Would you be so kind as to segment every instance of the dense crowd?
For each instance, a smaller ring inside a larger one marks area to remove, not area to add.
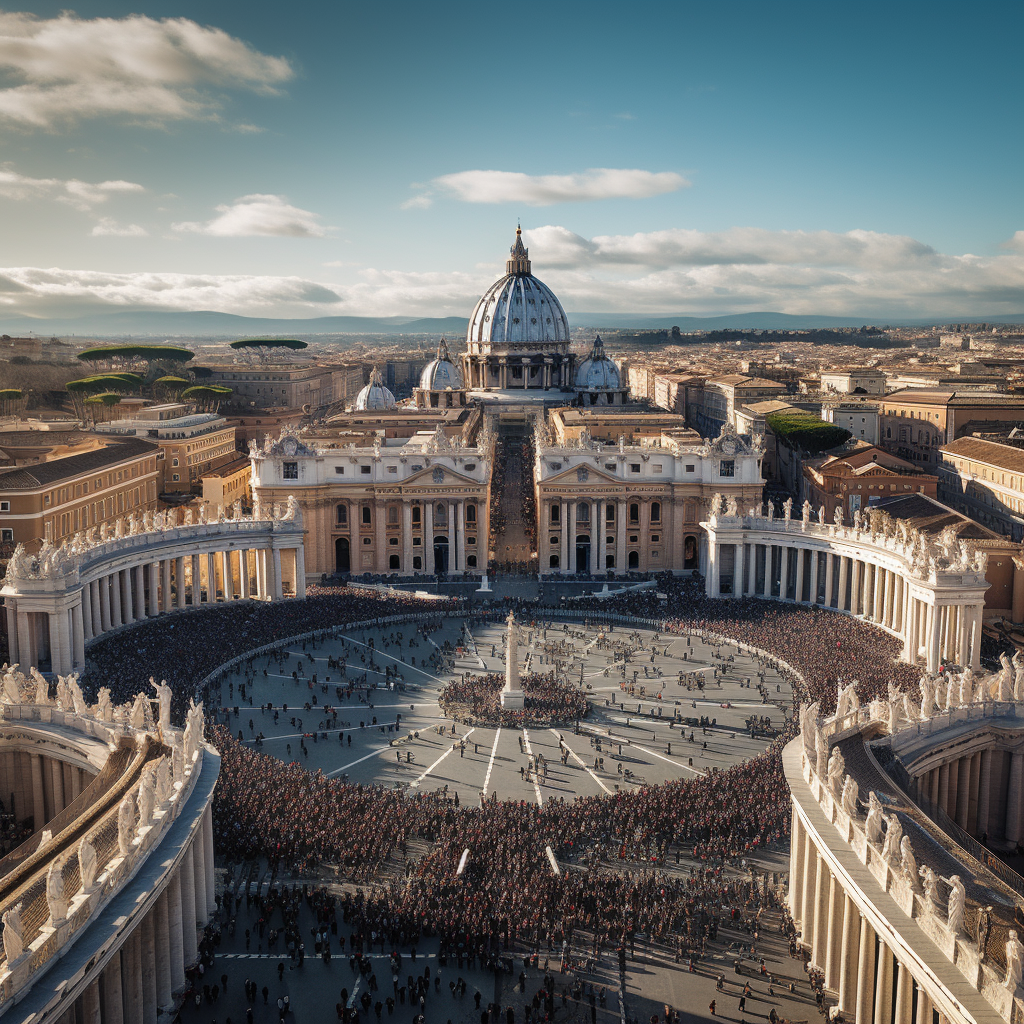
[[[709,889],[677,875],[661,876],[657,869],[681,851],[713,869],[784,838],[789,829],[788,793],[779,753],[794,730],[795,715],[763,754],[739,766],[703,776],[596,797],[554,798],[542,805],[489,799],[480,807],[460,806],[443,792],[410,795],[380,786],[353,785],[279,760],[238,742],[223,726],[213,726],[212,739],[223,758],[214,802],[217,850],[230,861],[264,857],[280,869],[306,874],[327,861],[354,883],[375,883],[348,908],[359,933],[413,937],[425,931],[469,949],[525,936],[532,942],[583,929],[597,948],[639,931],[690,943],[706,926],[693,924]],[[668,632],[724,635],[765,650],[803,676],[805,689],[794,679],[795,699],[818,699],[826,712],[834,706],[838,681],[859,680],[861,699],[885,694],[890,681],[902,686],[915,681],[914,670],[897,662],[898,641],[852,618],[815,609],[750,600],[714,601],[688,582],[663,581],[667,604],[644,592],[616,601],[575,603],[586,611],[651,616]],[[91,652],[93,677],[117,684],[115,699],[128,699],[158,667],[183,702],[198,680],[231,657],[289,635],[406,611],[417,602],[366,594],[324,593],[301,602],[269,606],[231,605],[136,628],[99,642]],[[496,674],[451,684],[444,699],[482,714],[491,710],[504,679]],[[529,677],[540,708],[583,694],[546,677]],[[562,862],[602,869],[551,872],[545,846]],[[432,846],[418,862],[408,853],[414,839]],[[455,869],[467,848],[470,862],[461,876]],[[646,865],[656,873],[637,877],[636,864]],[[529,618],[537,609],[520,605],[518,614]],[[658,885],[658,899],[644,888]]]
[[[439,703],[445,714],[454,720],[473,725],[495,725],[514,728],[551,725],[576,721],[586,716],[590,707],[585,692],[560,680],[553,674],[528,673],[522,676],[520,682],[525,695],[525,708],[519,709],[502,707],[500,697],[505,681],[504,674],[490,673],[485,675],[466,675],[447,684],[440,694]]]

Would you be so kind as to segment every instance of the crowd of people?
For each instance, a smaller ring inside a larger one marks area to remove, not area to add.
[[[472,725],[495,725],[514,728],[545,726],[576,721],[585,717],[590,707],[586,694],[578,688],[560,680],[553,674],[528,673],[521,677],[520,682],[525,695],[525,707],[520,709],[502,707],[500,696],[506,677],[498,672],[482,675],[465,675],[448,683],[441,692],[439,700],[442,711],[453,720]]]
[[[702,935],[694,881],[658,872],[672,857],[694,857],[710,872],[788,835],[788,791],[779,755],[796,728],[795,714],[763,754],[741,765],[696,777],[570,801],[555,797],[542,804],[488,799],[479,807],[460,806],[443,791],[411,795],[381,786],[351,784],[274,758],[241,743],[224,726],[211,727],[211,738],[223,759],[213,808],[217,851],[230,862],[264,857],[278,870],[307,875],[326,862],[351,881],[369,886],[348,910],[360,933],[414,936],[427,931],[469,949],[493,943],[496,934],[549,938],[584,929],[597,949],[639,931],[686,943]],[[667,579],[661,585],[667,603],[641,592],[619,600],[576,602],[588,612],[652,617],[663,634],[723,635],[761,649],[795,669],[794,700],[819,700],[825,713],[834,706],[838,681],[858,680],[862,699],[885,695],[890,682],[905,686],[916,681],[914,669],[897,662],[899,644],[886,634],[846,616],[810,608],[748,600],[712,601],[691,584]],[[233,656],[288,636],[409,611],[416,600],[342,591],[282,605],[229,605],[139,626],[98,642],[91,651],[91,678],[113,687],[115,700],[128,700],[154,674],[168,679],[175,691],[178,715],[199,680]],[[499,675],[472,677],[447,687],[443,701],[453,714],[461,707],[481,716],[491,714],[504,679]],[[582,716],[586,696],[553,678],[524,678],[539,711]],[[545,850],[549,846],[560,862],[602,869],[552,872]],[[418,861],[409,852],[414,839],[431,845]],[[539,609],[519,604],[517,614],[529,620]],[[461,875],[455,870],[467,848],[469,861]],[[638,863],[650,872],[636,875]]]

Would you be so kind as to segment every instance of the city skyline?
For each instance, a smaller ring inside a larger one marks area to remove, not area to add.
[[[289,20],[268,5],[177,5],[173,12],[138,4],[90,3],[63,14],[55,3],[0,13],[0,206],[6,226],[0,263],[0,316],[58,317],[121,309],[208,309],[254,316],[465,316],[501,267],[519,220],[538,274],[571,310],[708,315],[764,310],[830,316],[963,318],[1024,312],[1024,237],[1019,169],[1024,152],[1020,73],[1012,53],[1023,15],[1008,4],[914,7],[731,4],[650,5],[626,17],[613,5],[559,6],[510,30],[498,14],[452,3],[437,11],[301,5]]]

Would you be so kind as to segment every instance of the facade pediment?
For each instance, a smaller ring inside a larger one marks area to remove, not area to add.
[[[590,489],[596,484],[617,486],[625,489],[625,482],[597,466],[591,465],[577,465],[571,466],[548,477],[543,478],[541,482],[543,486],[568,486],[578,484],[583,489]]]

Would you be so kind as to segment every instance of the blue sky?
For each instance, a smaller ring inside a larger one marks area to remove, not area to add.
[[[58,315],[107,308],[204,308],[259,315],[467,315],[480,291],[499,272],[519,218],[538,274],[554,287],[569,310],[714,313],[767,309],[796,313],[959,316],[1024,311],[1024,80],[1018,49],[1024,22],[1020,3],[558,3],[542,5],[209,2],[166,6],[88,2],[63,15],[57,3],[0,11],[0,252],[0,312]]]

